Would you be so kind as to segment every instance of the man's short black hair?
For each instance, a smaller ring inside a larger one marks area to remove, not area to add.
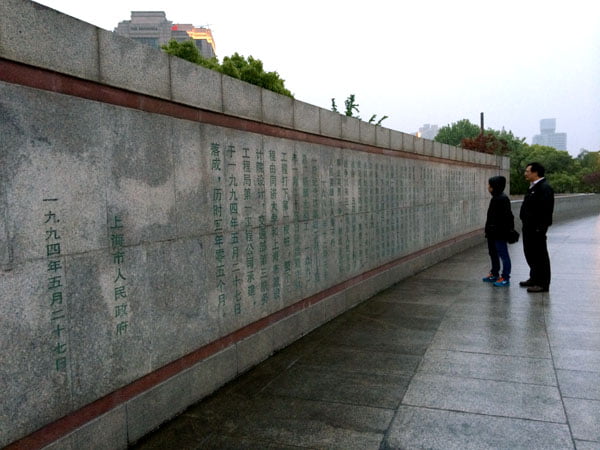
[[[540,177],[540,178],[545,176],[545,169],[543,165],[537,162],[532,162],[528,164],[527,163],[527,167],[531,167],[530,171],[533,172],[537,173],[538,177]]]

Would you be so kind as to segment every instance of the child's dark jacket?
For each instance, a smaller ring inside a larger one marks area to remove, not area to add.
[[[489,205],[487,213],[487,218],[485,226],[485,234],[486,238],[496,240],[507,240],[509,231],[514,230],[514,217],[512,213],[510,200],[507,195],[503,192],[507,180],[503,177],[498,176],[490,178],[489,182],[492,189],[492,198]]]

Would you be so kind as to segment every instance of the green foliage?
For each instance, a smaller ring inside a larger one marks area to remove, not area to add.
[[[492,134],[500,140],[505,141],[507,151],[509,154],[521,148],[525,143],[526,138],[519,138],[513,135],[512,131],[508,131],[508,132],[503,129],[499,131],[488,128],[486,131],[487,134]]]
[[[546,176],[556,193],[591,192],[600,192],[600,152],[584,152],[574,159],[565,151],[559,151],[552,147],[537,145],[531,145],[523,144],[521,147],[511,152],[510,193],[515,194],[523,194],[527,191],[528,185],[523,176],[524,171],[528,163],[535,161],[539,162],[546,168]]]
[[[560,172],[556,173],[548,173],[547,176],[548,181],[551,185],[555,192],[562,193],[574,193],[580,191],[581,180],[577,175],[564,172]]]
[[[480,127],[472,123],[467,119],[463,119],[459,121],[443,127],[439,130],[434,140],[438,142],[487,153],[500,154],[509,154],[519,149],[525,143],[525,138],[519,138],[514,136],[512,132],[503,130],[499,131],[489,128],[482,133]]]
[[[595,152],[591,152],[586,150],[584,150],[576,157],[576,161],[579,162],[582,168],[586,168],[593,172],[600,172],[600,151]]]
[[[349,117],[356,117],[357,119],[361,119],[358,115],[354,116],[354,111],[359,112],[359,105],[355,103],[355,96],[354,94],[350,94],[348,98],[344,101],[346,109],[345,110],[345,115]]]
[[[167,53],[213,70],[219,70],[220,65],[219,64],[217,58],[206,58],[201,55],[193,40],[188,40],[180,43],[172,39],[167,45],[163,45],[162,49]]]
[[[537,145],[533,145],[530,147],[531,151],[530,156],[535,161],[542,163],[548,173],[555,173],[563,171],[568,173],[573,172],[574,166],[574,161],[567,151],[559,151],[552,147]]]
[[[338,113],[339,113],[336,103],[335,98],[332,98],[331,101],[332,104],[331,111]]]
[[[199,64],[201,58],[202,58],[198,49],[194,42],[190,40],[180,43],[174,40],[170,40],[168,44],[161,47],[165,52],[169,54],[186,60],[194,63]]]
[[[494,133],[480,133],[476,138],[463,138],[461,142],[461,147],[468,149],[490,154],[505,155],[509,152],[508,143],[503,139],[498,138]]]
[[[510,193],[514,195],[525,194],[529,186],[523,175],[527,164],[536,161],[542,164],[546,170],[546,176],[556,193],[593,192],[600,193],[600,151],[596,152],[582,151],[576,158],[572,158],[567,151],[560,151],[552,147],[525,144],[525,138],[515,137],[511,131],[487,129],[482,133],[479,127],[464,119],[441,128],[436,136],[435,141],[487,153],[506,155],[510,157]]]
[[[576,161],[580,166],[581,180],[581,187],[583,191],[588,192],[600,193],[600,151],[595,152],[591,152],[584,150],[577,156]]]
[[[377,126],[381,126],[382,121],[388,118],[387,114],[382,117],[376,122],[375,122],[376,118],[376,114],[373,114],[369,120],[368,123],[375,123],[376,127]]]
[[[480,132],[480,127],[471,123],[468,119],[464,119],[441,128],[440,128],[434,140],[437,142],[448,144],[454,146],[460,146],[463,139],[472,139],[477,137]]]
[[[600,193],[600,171],[586,174],[582,177],[582,185],[587,193],[588,192]]]
[[[245,58],[236,52],[232,56],[224,58],[221,68],[221,72],[234,78],[237,78],[250,83],[289,97],[293,97],[292,93],[284,87],[284,81],[277,72],[265,72],[262,61],[251,56]]]
[[[497,131],[489,128],[483,132],[479,131],[478,137],[472,138],[466,137],[461,140],[460,146],[464,148],[490,154],[503,155],[507,155],[520,148],[524,145],[525,138],[518,138],[513,135],[511,131],[507,132],[505,130]],[[472,127],[469,128],[474,131]]]
[[[359,111],[359,105],[356,103],[355,94],[350,94],[346,100],[344,101],[345,105],[345,110],[344,115],[350,117],[354,117],[360,120],[362,118],[358,115]],[[377,126],[381,126],[381,122],[389,117],[385,115],[375,122],[377,115],[373,114],[367,123],[373,123]],[[331,101],[332,106],[331,111],[339,113],[335,99],[336,98],[332,98]],[[356,115],[354,114],[356,111]]]
[[[571,190],[573,181],[565,177],[556,176],[561,172],[568,174],[572,173],[573,160],[567,152],[557,150],[552,147],[537,145],[528,146],[524,145],[519,151],[510,153],[511,161],[511,194],[523,194],[527,191],[528,185],[524,178],[523,174],[525,169],[528,164],[534,161],[541,163],[546,169],[546,176],[556,192],[564,192],[563,188]],[[552,182],[555,177],[560,185],[555,187]]]
[[[249,56],[247,59],[235,52],[231,57],[225,57],[220,65],[217,58],[204,58],[199,52],[195,44],[191,39],[180,43],[172,39],[167,45],[161,47],[167,53],[191,62],[241,80],[289,97],[293,97],[292,93],[285,87],[284,82],[277,72],[265,72],[262,61]]]
[[[524,173],[526,165],[534,160],[530,159],[530,148],[527,144],[523,144],[522,146],[514,150],[509,154],[510,158],[510,194],[523,194],[527,191],[529,184],[524,178]]]

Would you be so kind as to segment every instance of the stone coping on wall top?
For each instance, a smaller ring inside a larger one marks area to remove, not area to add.
[[[597,196],[600,200],[600,194],[590,193],[564,193],[562,194],[555,194],[555,199],[577,198],[592,197]],[[525,196],[522,194],[510,194],[511,202],[521,202]]]
[[[328,146],[390,156],[457,165],[487,168],[499,167],[491,161],[479,161],[447,159],[441,156],[428,155],[379,147],[374,145],[291,129],[275,125],[206,110],[142,94],[100,84],[95,82],[7,60],[0,58],[0,81],[11,83],[110,104],[173,117],[260,134]]]
[[[146,95],[146,104],[153,98],[174,102],[179,104],[271,125],[376,148],[399,151],[414,155],[420,155],[438,161],[458,161],[475,165],[507,167],[508,158],[485,154],[448,146],[332,112],[258,87],[166,54],[160,50],[123,37],[34,2],[23,0],[4,0],[0,5],[0,57],[75,78],[121,89],[120,95],[127,92]],[[45,36],[32,47],[29,40],[20,38],[22,29],[27,29],[29,35]],[[64,78],[54,80],[58,84],[64,83]]]

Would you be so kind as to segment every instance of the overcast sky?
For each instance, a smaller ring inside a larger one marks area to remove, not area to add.
[[[197,26],[208,25],[212,30],[219,60],[236,52],[263,60],[265,70],[278,72],[296,99],[329,109],[333,97],[341,111],[349,94],[355,94],[362,118],[368,120],[373,114],[390,116],[382,124],[389,128],[413,134],[426,123],[443,126],[465,118],[478,125],[481,111],[485,113],[485,127],[509,130],[529,143],[539,131],[539,121],[544,118],[556,118],[557,132],[567,132],[567,149],[575,157],[582,148],[592,151],[600,151],[600,7],[588,0],[504,0],[500,1],[462,0],[306,0],[295,2],[264,0],[179,1],[175,0],[106,0],[95,2],[76,0],[39,0],[43,4],[112,32],[121,20],[129,20],[131,11],[164,11],[172,23],[191,23]]]

